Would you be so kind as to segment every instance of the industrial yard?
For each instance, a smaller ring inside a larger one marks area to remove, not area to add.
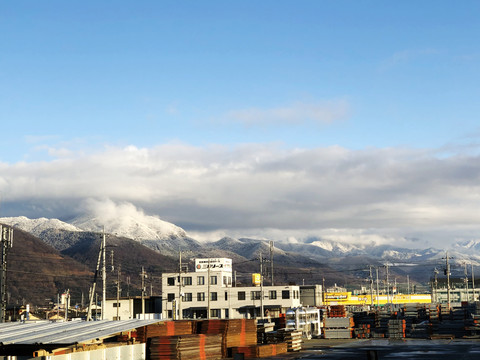
[[[292,321],[308,312],[291,309],[284,317],[266,319],[225,319],[164,321],[153,319],[148,320],[94,321],[70,321],[66,322],[36,321],[14,322],[0,324],[0,356],[10,356],[19,360],[34,359],[64,360],[103,359],[115,358],[120,359],[200,359],[293,358],[328,359],[398,359],[402,358],[417,359],[448,359],[458,355],[463,359],[474,359],[480,354],[480,307],[477,302],[448,310],[440,306],[424,304],[408,305],[392,310],[351,311],[343,306],[331,306],[316,310],[322,315],[319,332],[309,331],[316,323],[300,318],[300,326],[292,326]]]

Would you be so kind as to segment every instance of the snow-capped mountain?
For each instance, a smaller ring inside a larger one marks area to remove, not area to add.
[[[35,219],[30,219],[24,216],[17,217],[6,217],[0,218],[0,223],[1,223],[15,227],[25,231],[42,239],[42,233],[50,229],[70,231],[77,232],[82,230],[74,225],[61,221],[57,219],[48,219],[43,217]]]
[[[258,252],[268,253],[268,241],[242,238],[236,239],[227,237],[212,243],[202,244],[187,235],[183,229],[158,217],[147,215],[136,209],[128,209],[117,213],[100,212],[87,214],[74,219],[69,223],[54,219],[41,218],[35,219],[30,219],[25,216],[0,218],[0,222],[9,225],[16,227],[38,237],[59,250],[63,250],[82,240],[86,236],[94,236],[105,228],[105,233],[136,240],[146,246],[165,254],[172,254],[182,250],[200,251],[203,247],[208,247],[236,253],[247,258],[253,258]],[[445,255],[445,250],[431,248],[425,249],[414,249],[397,247],[393,245],[355,244],[316,237],[308,239],[304,242],[275,241],[275,252],[276,256],[296,255],[324,261],[346,257],[365,257],[382,261],[406,261],[418,263],[429,261],[440,262]],[[456,258],[451,262],[472,261],[480,263],[480,240],[455,243],[449,250],[449,256]]]
[[[152,249],[165,253],[197,247],[197,242],[193,239],[189,238],[183,229],[171,223],[162,220],[157,217],[151,216],[138,212],[137,214],[114,214],[117,216],[96,216],[87,214],[76,218],[69,223],[64,222],[57,219],[49,219],[45,218],[31,219],[23,216],[17,217],[8,217],[0,218],[0,222],[23,230],[37,237],[58,250],[64,250],[87,237],[96,236],[92,233],[102,232],[104,227],[106,233],[135,240]]]
[[[454,244],[452,248],[456,251],[464,253],[467,252],[467,253],[476,252],[480,252],[480,240],[469,240],[471,241],[462,242],[458,242]]]
[[[356,255],[365,254],[365,250],[364,246],[355,245],[336,241],[319,239],[307,243],[311,245],[322,249],[334,255],[340,256],[348,254],[351,255]]]
[[[153,216],[144,215],[140,218],[132,215],[128,215],[117,217],[93,217],[89,215],[83,215],[72,220],[71,223],[78,228],[84,231],[89,231],[100,232],[104,228],[107,233],[140,241],[147,240],[165,240],[174,237],[178,237],[182,238],[187,236],[185,231],[181,228],[171,223],[164,221],[157,217]]]

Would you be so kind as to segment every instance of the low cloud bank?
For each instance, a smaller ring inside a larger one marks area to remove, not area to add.
[[[168,144],[150,148],[127,147],[123,148],[110,147],[101,152],[89,155],[70,153],[49,162],[0,164],[1,216],[53,217],[67,220],[85,212],[85,204],[103,209],[113,206],[130,212],[136,207],[150,215],[156,215],[206,239],[211,234],[237,236],[266,237],[279,236],[289,240],[318,236],[341,239],[345,241],[378,241],[393,242],[403,238],[407,244],[422,241],[434,245],[470,238],[480,231],[478,206],[480,195],[480,158],[476,156],[438,156],[432,151],[394,148],[353,151],[339,147],[308,149],[286,149],[276,145],[245,144],[234,147],[212,146],[202,148],[179,144]]]

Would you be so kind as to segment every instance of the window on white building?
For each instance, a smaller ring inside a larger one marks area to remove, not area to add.
[[[182,280],[182,285],[185,286],[192,285],[192,277],[183,277]]]
[[[220,318],[221,314],[221,309],[211,309],[210,312],[210,317],[213,318]]]
[[[239,291],[238,294],[238,300],[246,300],[246,295],[245,291]]]
[[[276,299],[277,299],[277,291],[275,290],[270,290],[269,293],[269,299],[273,300]]]
[[[217,301],[217,292],[211,292],[210,295],[210,300],[213,301]]]
[[[210,285],[216,285],[217,283],[217,276],[210,276]]]
[[[167,285],[170,286],[174,286],[175,284],[175,277],[168,277],[167,280]]]
[[[184,296],[183,300],[186,302],[191,302],[192,300],[192,293],[185,293]]]
[[[290,299],[290,291],[288,290],[282,290],[282,299]]]
[[[197,285],[204,285],[205,283],[205,277],[203,276],[197,276]]]
[[[197,293],[197,301],[205,301],[205,294],[204,292],[201,292]]]
[[[251,291],[251,300],[260,300],[261,298],[261,292],[259,291]]]

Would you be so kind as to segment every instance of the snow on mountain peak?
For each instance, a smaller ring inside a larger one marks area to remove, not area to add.
[[[137,240],[162,240],[173,236],[178,237],[186,237],[185,231],[181,228],[171,223],[165,221],[156,216],[147,215],[141,210],[137,208],[132,204],[128,203],[117,204],[110,200],[100,201],[90,200],[87,206],[87,214],[74,219],[71,223],[85,231],[101,231],[105,226],[105,232]]]
[[[0,218],[0,223],[1,223],[15,227],[32,234],[38,237],[45,231],[49,229],[54,229],[70,231],[81,231],[82,230],[73,225],[56,219],[48,219],[43,217],[34,219],[30,219],[24,216],[20,216],[18,217],[6,217]]]

